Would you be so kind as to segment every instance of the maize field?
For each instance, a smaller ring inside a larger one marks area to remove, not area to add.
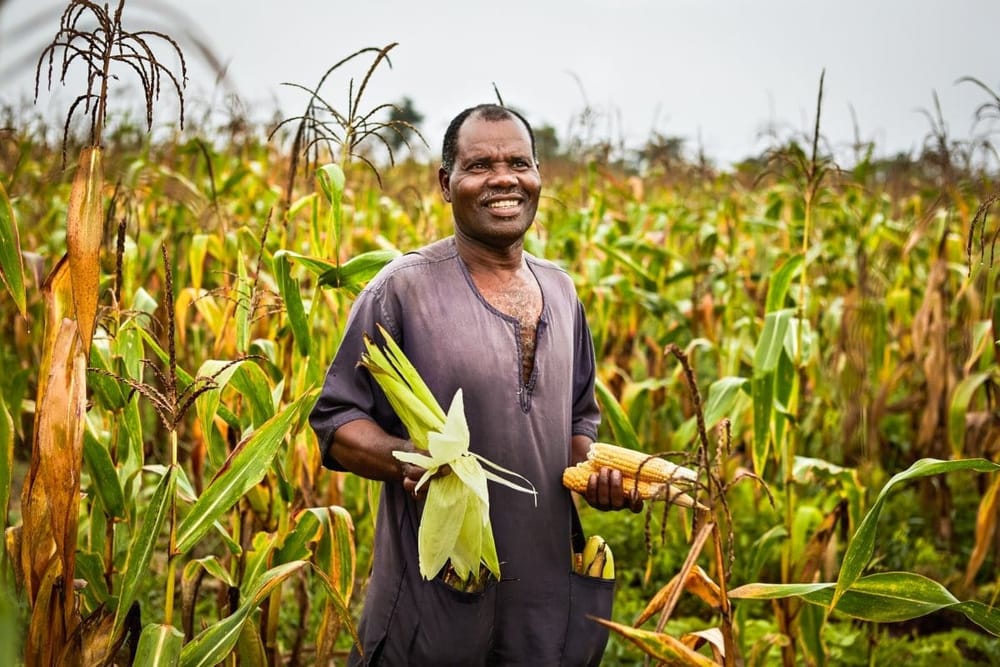
[[[771,149],[724,170],[693,159],[659,159],[655,136],[641,155],[618,155],[611,140],[564,141],[542,160],[543,197],[525,248],[570,272],[585,307],[597,355],[602,440],[650,456],[629,462],[634,479],[658,485],[639,514],[581,509],[582,524],[614,550],[615,610],[604,664],[740,665],[1000,664],[1000,371],[1000,265],[998,258],[1000,180],[980,162],[982,144],[945,135],[932,124],[927,150],[908,159],[879,159],[871,145],[849,165],[837,165],[822,142],[821,77],[814,134],[776,138]],[[87,103],[67,110],[67,133],[23,108],[0,110],[0,517],[6,541],[0,557],[0,665],[342,665],[352,641],[369,570],[379,483],[323,469],[318,444],[306,420],[359,289],[391,257],[451,233],[451,212],[437,190],[437,164],[387,152],[387,133],[417,129],[382,119],[394,105],[364,98],[364,85],[309,89],[305,114],[259,129],[235,118],[225,126],[160,115],[162,97],[183,101],[183,72],[154,60],[117,64],[148,69],[138,78],[150,115],[138,123],[95,86]],[[360,63],[365,76],[377,75],[391,45],[358,51],[330,69]],[[96,73],[126,53],[107,40],[89,42]],[[155,36],[120,31],[112,10],[100,17],[116,40],[153,40]],[[1000,96],[983,86],[984,112],[1000,113]],[[346,97],[349,109],[335,114],[325,100]],[[44,92],[48,53],[39,64]]]

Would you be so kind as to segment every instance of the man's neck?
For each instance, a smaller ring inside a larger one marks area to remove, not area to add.
[[[499,248],[472,241],[456,234],[456,244],[459,255],[472,273],[506,274],[519,272],[524,266],[523,241],[519,241],[509,246]]]

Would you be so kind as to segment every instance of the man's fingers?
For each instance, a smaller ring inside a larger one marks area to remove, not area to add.
[[[606,467],[601,467],[598,476],[598,504],[602,507],[609,507],[611,502],[611,480],[612,470]]]

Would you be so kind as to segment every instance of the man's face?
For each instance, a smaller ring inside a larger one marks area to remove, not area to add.
[[[541,179],[532,155],[530,136],[525,126],[515,118],[488,122],[475,114],[466,119],[459,130],[456,157],[451,174],[439,170],[439,179],[444,199],[452,204],[456,233],[491,247],[504,248],[520,241],[532,223],[536,213],[541,187]]]

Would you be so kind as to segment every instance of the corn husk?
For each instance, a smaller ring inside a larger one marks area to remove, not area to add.
[[[432,579],[448,565],[462,582],[479,579],[481,565],[498,580],[500,575],[499,562],[489,516],[488,480],[519,491],[536,495],[534,487],[524,478],[469,450],[470,437],[465,415],[461,388],[456,391],[447,414],[443,411],[419,374],[386,330],[379,324],[379,330],[386,344],[383,350],[366,334],[364,341],[366,350],[360,361],[380,386],[420,452],[393,452],[397,459],[426,469],[416,488],[429,485],[418,531],[419,570],[424,579]],[[517,477],[528,485],[522,486],[501,475]],[[437,475],[443,466],[449,466],[451,474]]]

